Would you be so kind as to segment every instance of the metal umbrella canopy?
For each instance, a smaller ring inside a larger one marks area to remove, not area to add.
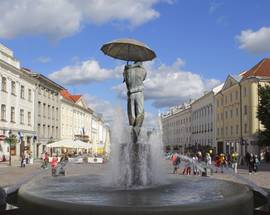
[[[103,53],[114,58],[127,61],[148,61],[154,59],[156,56],[155,52],[152,50],[145,44],[141,42],[134,39],[118,39],[105,44],[100,48],[102,49]]]

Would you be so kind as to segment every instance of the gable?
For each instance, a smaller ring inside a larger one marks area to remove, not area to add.
[[[226,80],[222,89],[223,90],[225,90],[239,83],[238,82],[238,81],[230,75],[229,74]]]
[[[88,106],[84,98],[82,96],[76,103],[77,105],[83,108],[88,109]]]

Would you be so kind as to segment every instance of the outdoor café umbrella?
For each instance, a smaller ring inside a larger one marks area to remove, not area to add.
[[[154,59],[156,56],[155,52],[152,50],[145,44],[141,42],[134,39],[130,39],[126,38],[127,39],[121,39],[115,40],[105,44],[100,48],[103,52],[103,53],[114,58],[127,61],[148,61]]]

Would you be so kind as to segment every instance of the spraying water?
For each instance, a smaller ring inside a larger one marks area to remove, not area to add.
[[[125,120],[122,109],[118,108],[115,112],[115,119],[112,125],[112,146],[111,165],[112,183],[116,186],[127,188],[135,188],[160,184],[165,181],[164,180],[165,175],[162,166],[164,166],[162,163],[163,160],[162,155],[162,147],[161,134],[156,130],[150,132],[143,128],[141,129],[140,136],[137,142],[135,144],[132,138],[132,129],[125,124]]]

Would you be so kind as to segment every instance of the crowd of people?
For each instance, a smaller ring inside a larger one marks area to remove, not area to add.
[[[173,172],[174,174],[179,172],[181,161],[183,164],[183,168],[182,175],[190,175],[192,174],[197,175],[201,175],[206,174],[207,170],[211,172],[220,173],[224,173],[224,171],[232,171],[237,174],[238,172],[238,167],[241,162],[240,157],[238,153],[234,151],[230,153],[226,153],[214,154],[212,150],[207,151],[209,152],[204,152],[198,151],[194,153],[189,153],[185,155],[181,155],[177,153],[174,153],[171,158],[173,166]],[[245,163],[248,168],[249,174],[255,173],[258,171],[260,164],[260,160],[259,156],[253,153],[247,152],[244,159]]]

